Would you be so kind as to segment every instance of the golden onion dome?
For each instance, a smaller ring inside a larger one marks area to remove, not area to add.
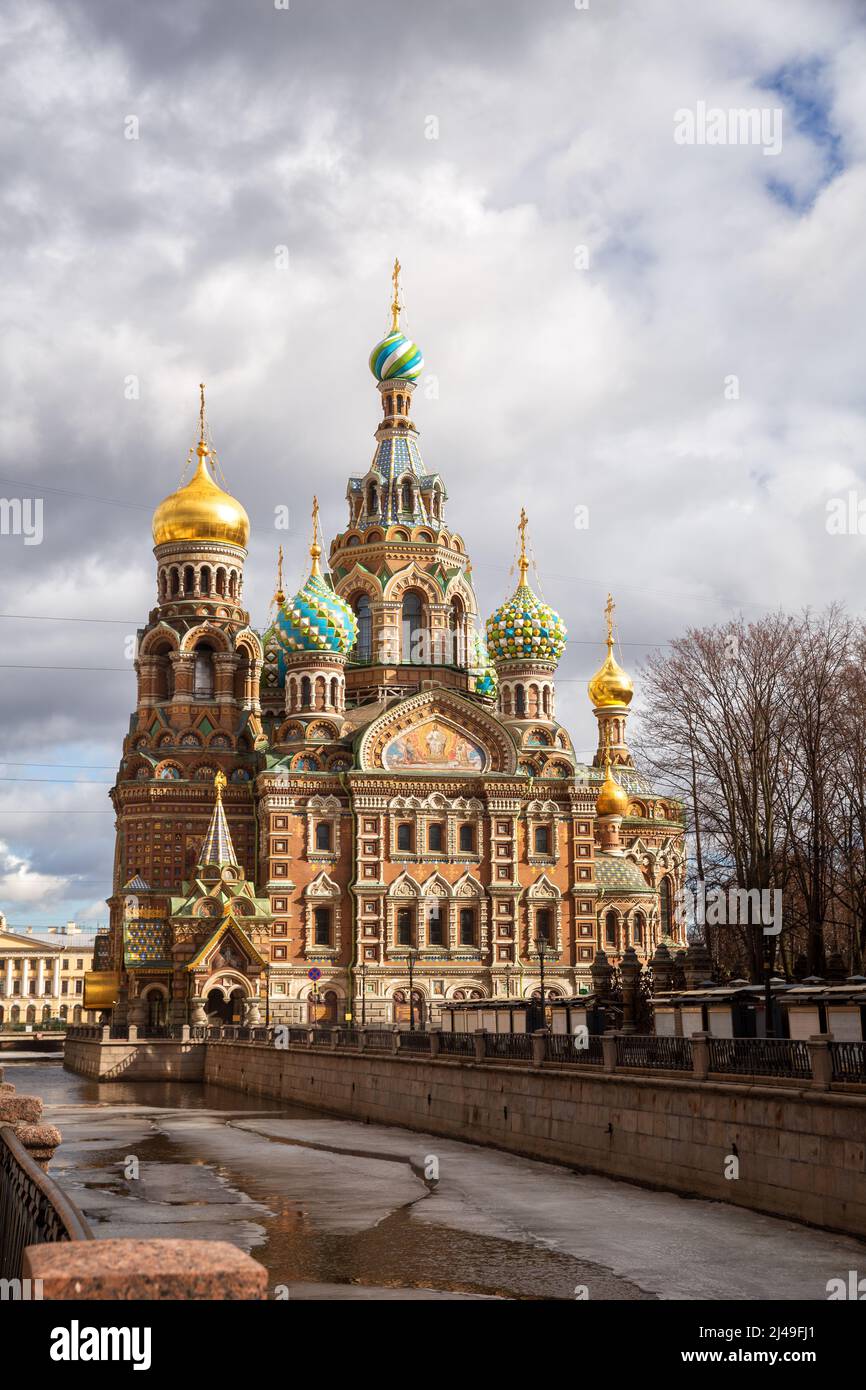
[[[627,706],[633,697],[634,691],[633,682],[626,672],[620,667],[613,655],[611,644],[604,663],[588,684],[588,692],[594,708],[602,708],[615,705]]]
[[[633,697],[634,689],[632,680],[618,663],[613,654],[613,617],[614,605],[612,597],[608,594],[608,602],[605,610],[607,619],[607,654],[603,664],[588,683],[588,692],[594,708],[604,708],[610,706],[627,706]]]
[[[190,481],[163,500],[155,510],[152,523],[154,545],[186,541],[219,541],[246,548],[248,542],[250,526],[248,515],[242,504],[220,487],[213,477],[208,461],[211,457],[210,450],[201,439],[197,447],[198,465]]]
[[[600,816],[624,816],[628,813],[629,798],[627,793],[620,783],[613,779],[609,764],[605,770],[606,774],[596,802],[596,813]]]

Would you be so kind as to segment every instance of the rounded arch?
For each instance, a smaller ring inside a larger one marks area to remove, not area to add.
[[[183,636],[180,646],[180,651],[186,653],[193,653],[195,648],[203,643],[210,645],[212,649],[221,653],[227,653],[231,650],[228,636],[219,627],[209,622],[205,622],[191,629]]]

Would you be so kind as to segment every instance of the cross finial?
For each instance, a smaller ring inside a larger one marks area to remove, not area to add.
[[[529,568],[529,563],[526,550],[526,531],[528,523],[528,519],[524,508],[521,508],[520,519],[518,528],[520,537],[520,554],[519,558],[520,584],[523,585]]]
[[[319,504],[315,494],[313,498],[312,519],[313,526],[312,531],[312,542],[310,548],[310,553],[312,561],[311,575],[319,575],[320,571],[319,566],[319,558],[321,554],[321,547],[318,542],[319,522]]]
[[[613,614],[615,609],[615,605],[611,595],[609,592],[605,612],[607,623],[607,644],[610,649],[613,645]]]
[[[281,544],[278,548],[278,568],[277,585],[274,596],[275,599],[278,603],[282,603],[285,597],[283,585],[283,549]]]
[[[399,259],[395,258],[394,266],[392,274],[393,289],[393,297],[391,307],[392,318],[391,331],[393,332],[399,329],[400,300],[399,279],[401,268]]]
[[[205,384],[200,382],[200,438],[199,443],[204,446],[205,440]]]

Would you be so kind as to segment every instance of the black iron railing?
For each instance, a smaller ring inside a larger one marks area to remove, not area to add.
[[[832,1080],[865,1083],[866,1079],[866,1042],[859,1041],[834,1041],[829,1044],[832,1062]]]
[[[567,1035],[550,1034],[546,1040],[546,1060],[569,1063],[584,1063],[590,1065],[601,1065],[603,1058],[603,1051],[601,1038],[597,1036]]]
[[[365,1049],[383,1051],[393,1049],[393,1030],[379,1030],[367,1029],[365,1036]]]
[[[670,1037],[651,1035],[633,1035],[629,1036],[618,1036],[616,1040],[616,1061],[619,1066],[667,1070],[692,1070],[692,1045],[688,1038]]]
[[[484,1056],[508,1060],[515,1059],[528,1061],[532,1059],[532,1042],[530,1034],[500,1034],[486,1033],[484,1040]]]
[[[81,1239],[93,1239],[93,1234],[80,1211],[31,1157],[19,1140],[11,1126],[0,1124],[0,1279],[17,1279],[21,1277],[23,1250],[29,1245]]]
[[[400,1031],[399,1036],[399,1049],[403,1051],[430,1052],[430,1033],[421,1031]]]
[[[788,1039],[736,1038],[709,1038],[709,1072],[739,1075],[757,1075],[809,1079],[812,1075],[809,1047],[804,1041]]]
[[[444,1055],[475,1056],[475,1045],[473,1035],[464,1033],[459,1034],[442,1032],[439,1038],[439,1053]]]

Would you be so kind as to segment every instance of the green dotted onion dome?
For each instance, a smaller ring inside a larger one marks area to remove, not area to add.
[[[288,652],[317,651],[347,654],[355,644],[357,633],[357,621],[349,605],[335,593],[320,575],[312,574],[298,593],[284,603],[278,612],[275,627],[280,645]]]
[[[558,662],[565,648],[567,629],[559,614],[539,599],[525,583],[519,586],[514,595],[489,618],[486,625],[487,643],[492,660],[497,667],[504,662],[535,659],[554,663]]]

